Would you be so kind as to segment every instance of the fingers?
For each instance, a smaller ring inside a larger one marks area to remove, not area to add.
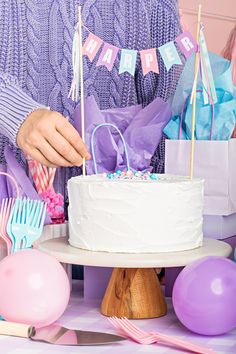
[[[46,139],[39,135],[38,136],[36,140],[37,140],[37,144],[32,145],[32,144],[25,145],[24,152],[29,155],[34,159],[47,166],[52,167],[68,167],[73,166],[73,163],[64,158],[61,154],[57,152],[54,148]],[[77,166],[81,166],[83,161],[80,155],[79,154],[79,158],[77,161]]]
[[[65,138],[80,155],[81,157],[86,159],[86,160],[91,158],[90,154],[88,152],[86,147],[76,129],[65,119],[58,119],[56,122],[56,128],[59,133]]]
[[[30,149],[26,149],[25,151],[32,159],[37,161],[46,166],[51,167],[58,167],[57,165],[53,165],[49,160],[45,158],[43,154],[38,150],[35,148],[28,148]]]
[[[47,140],[43,139],[42,139],[39,144],[40,148],[40,151],[45,158],[53,165],[67,167],[73,166],[73,163],[64,158],[58,151],[57,152],[54,145],[52,146]],[[82,159],[79,154],[79,159],[77,159],[77,166],[80,166],[82,163]],[[68,149],[68,153],[70,153],[70,149]],[[60,144],[60,138],[59,140],[59,146]]]
[[[51,135],[47,137],[48,143],[56,150],[58,154],[64,158],[70,165],[75,166],[81,166],[82,164],[82,157],[74,148],[60,133],[55,130],[54,134]]]
[[[61,166],[65,167],[72,166],[81,166],[84,158],[89,160],[90,156],[79,134],[73,126],[58,112],[52,112],[45,109],[38,109],[30,114],[22,124],[17,135],[17,144],[25,153],[30,155],[34,159],[45,165],[53,167],[57,167]]]

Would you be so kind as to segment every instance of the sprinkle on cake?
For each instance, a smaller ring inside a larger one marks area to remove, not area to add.
[[[103,177],[105,177],[112,180],[114,179],[123,180],[158,180],[158,175],[154,173],[150,173],[149,171],[145,172],[128,170],[129,171],[123,171],[117,170],[116,172],[112,173],[103,173]]]

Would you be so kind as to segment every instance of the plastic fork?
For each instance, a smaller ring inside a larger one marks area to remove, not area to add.
[[[11,253],[12,245],[12,241],[8,234],[7,233],[6,229],[8,221],[11,211],[12,207],[14,203],[14,199],[10,198],[11,199],[3,199],[2,202],[0,212],[0,236],[4,241],[6,243],[7,249],[7,253],[8,255]]]
[[[12,253],[13,253],[18,250],[21,249],[23,239],[26,231],[25,227],[26,223],[26,210],[25,206],[26,202],[26,199],[17,198],[12,208],[10,216],[7,225],[7,232],[12,241]]]
[[[28,201],[27,205],[27,209],[26,215],[27,213],[26,222],[26,231],[24,241],[24,247],[26,248],[30,248],[35,241],[41,236],[44,223],[46,215],[46,209],[47,207],[45,203],[41,201],[33,200],[35,201]]]
[[[145,332],[139,328],[126,318],[112,317],[108,319],[112,325],[124,335],[141,344],[149,344],[160,343],[178,347],[195,353],[210,354],[215,354],[213,350],[211,349],[194,344],[169,336],[167,336],[157,332]]]

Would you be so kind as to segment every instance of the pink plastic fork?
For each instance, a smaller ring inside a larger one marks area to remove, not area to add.
[[[4,241],[6,243],[7,249],[7,254],[8,256],[11,252],[12,246],[12,242],[10,238],[7,233],[6,228],[7,223],[11,212],[12,207],[14,203],[14,199],[10,198],[11,199],[3,199],[2,202],[0,212],[0,236]]]
[[[167,344],[190,351],[195,353],[208,354],[214,354],[213,350],[178,339],[173,337],[167,336],[157,332],[146,332],[142,330],[136,326],[130,321],[126,318],[121,318],[113,317],[108,319],[112,325],[123,334],[137,342],[141,344],[149,344],[160,343]]]

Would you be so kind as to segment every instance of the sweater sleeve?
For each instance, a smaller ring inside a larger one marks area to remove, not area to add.
[[[36,102],[21,89],[16,78],[0,71],[0,125],[1,133],[5,136],[16,146],[16,137],[19,129],[21,125],[28,116],[32,112],[40,108],[47,108]]]

